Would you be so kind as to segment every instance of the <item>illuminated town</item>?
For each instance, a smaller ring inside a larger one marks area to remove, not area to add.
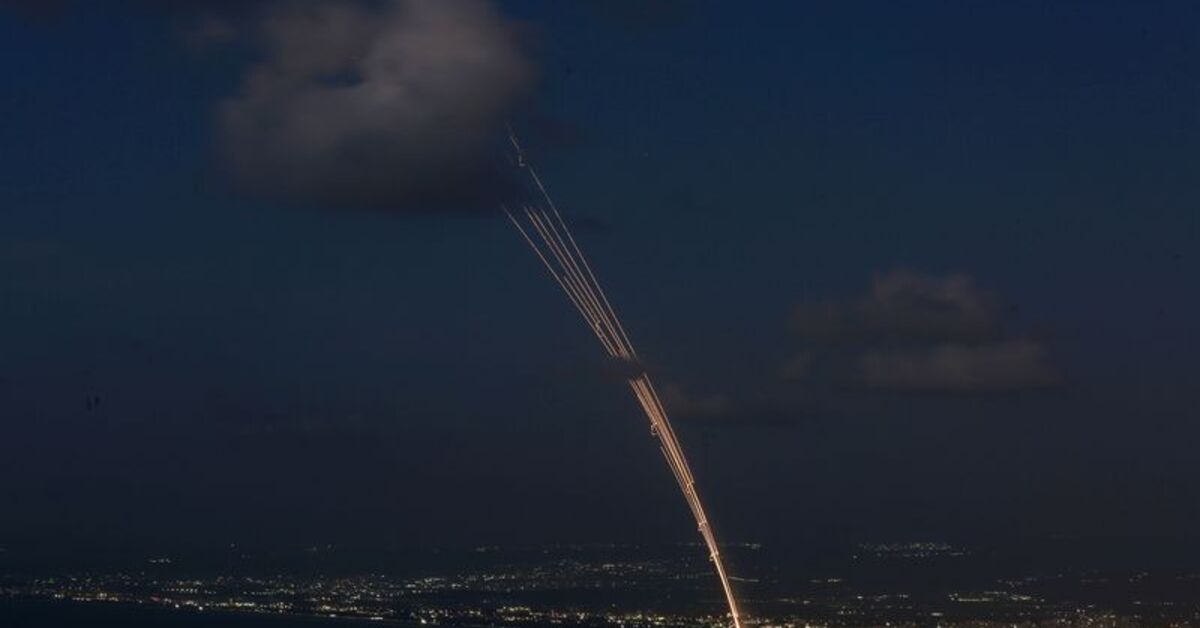
[[[180,565],[169,557],[150,557],[141,568],[106,571],[80,571],[66,575],[9,577],[0,580],[0,596],[30,601],[154,608],[179,613],[233,613],[320,617],[410,625],[473,626],[722,626],[728,623],[721,594],[704,559],[694,559],[694,545],[654,551],[628,546],[558,546],[509,550],[492,547],[475,548],[476,566],[405,577],[378,573],[326,575],[294,573],[185,576]],[[943,543],[883,543],[856,545],[845,569],[801,580],[762,566],[763,578],[737,581],[739,594],[748,602],[747,624],[762,626],[1183,626],[1200,623],[1200,573],[1099,572],[1047,573],[973,581],[947,587],[906,584],[904,576],[890,582],[877,576],[881,572],[951,574],[973,559],[971,551]],[[761,545],[730,547],[741,565],[757,566]],[[634,558],[641,552],[652,558]]]

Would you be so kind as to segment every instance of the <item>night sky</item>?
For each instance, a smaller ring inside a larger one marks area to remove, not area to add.
[[[508,1],[470,6],[513,58],[488,57],[477,76],[432,88],[431,109],[450,112],[448,125],[412,133],[404,116],[341,153],[279,151],[270,121],[297,107],[285,62],[271,67],[272,55],[332,54],[319,37],[291,52],[262,33],[286,10],[268,3],[146,2],[21,3],[0,15],[0,424],[0,547],[156,550],[233,543],[286,547],[317,543],[411,546],[600,541],[691,542],[695,530],[640,413],[603,355],[490,199],[505,192],[455,145],[464,128],[485,144],[510,118],[559,203],[567,212],[673,412],[719,529],[727,540],[816,546],[826,540],[992,539],[1002,536],[1191,537],[1199,527],[1200,349],[1200,7],[1193,2],[922,2]],[[373,3],[342,6],[439,48],[475,44],[422,29]],[[350,101],[311,117],[325,131],[359,115]],[[332,92],[363,79],[330,66],[313,84]],[[275,66],[274,87],[253,84],[251,73]]]

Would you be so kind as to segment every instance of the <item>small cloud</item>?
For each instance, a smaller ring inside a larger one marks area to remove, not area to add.
[[[1000,336],[1001,329],[998,302],[994,296],[976,287],[968,275],[929,276],[906,270],[895,270],[874,277],[869,293],[864,297],[841,301],[833,300],[798,306],[792,315],[792,329],[801,339],[826,344],[845,344],[891,342],[919,342],[940,341],[977,342],[993,340]]]
[[[867,387],[880,390],[921,393],[998,393],[1051,388],[1061,385],[1062,377],[1050,363],[1045,347],[1029,339],[1019,339],[975,346],[948,344],[920,349],[901,351],[872,351],[862,356],[860,363],[863,382]]]
[[[1022,335],[1006,333],[1001,300],[977,286],[972,278],[966,274],[929,275],[907,270],[895,270],[875,276],[865,296],[800,305],[793,313],[791,325],[797,337],[808,345],[780,368],[784,379],[812,381],[813,372],[822,367],[829,381],[881,391],[924,393],[982,394],[1053,388],[1064,381],[1041,344]]]

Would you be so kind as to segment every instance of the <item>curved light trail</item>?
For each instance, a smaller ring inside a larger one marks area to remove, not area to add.
[[[525,203],[519,208],[502,207],[509,219],[577,310],[610,357],[631,364],[637,364],[637,354],[626,332],[575,239],[533,167],[526,161],[515,135],[510,130],[509,135],[518,167],[527,172],[541,200]],[[724,592],[734,628],[741,628],[741,617],[715,535],[697,491],[694,478],[681,445],[672,427],[659,396],[647,374],[642,371],[628,378],[627,383],[651,423],[651,432],[658,438],[661,450],[695,519]]]

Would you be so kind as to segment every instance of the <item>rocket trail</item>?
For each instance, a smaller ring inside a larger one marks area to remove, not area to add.
[[[540,199],[525,204],[516,210],[507,206],[501,206],[508,218],[571,302],[611,358],[636,363],[637,354],[622,324],[570,230],[533,167],[527,162],[514,133],[510,129],[509,136],[515,155],[516,165],[527,173]],[[741,616],[715,536],[696,488],[695,482],[682,447],[671,425],[664,407],[648,375],[644,371],[629,378],[627,383],[650,422],[652,432],[659,440],[661,450],[695,519],[724,592],[734,628],[741,628]]]

